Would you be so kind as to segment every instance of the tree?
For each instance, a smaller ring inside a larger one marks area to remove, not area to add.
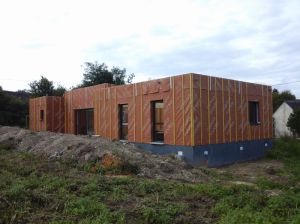
[[[53,95],[56,96],[63,96],[66,91],[66,88],[60,85],[59,85],[55,88],[54,89]]]
[[[300,135],[300,108],[299,108],[295,110],[294,111],[291,115],[290,115],[288,120],[287,125],[294,135],[295,137],[296,133],[298,135]]]
[[[48,95],[49,96],[62,96],[66,90],[65,88],[59,85],[57,88],[54,87],[53,82],[48,80],[46,77],[42,76],[41,75],[41,79],[37,81],[32,81],[34,82],[29,83],[30,88],[29,93],[34,97],[39,97]]]
[[[104,63],[100,64],[97,62],[93,63],[89,62],[86,62],[85,65],[84,72],[83,74],[84,78],[81,85],[79,85],[79,87],[83,87],[95,85],[103,83],[109,83],[113,84],[120,85],[127,83],[131,83],[134,77],[134,73],[128,74],[126,74],[126,70],[125,68],[121,69],[118,67],[113,67],[113,68],[109,70],[107,65]]]
[[[273,89],[272,98],[273,96],[273,112],[275,112],[284,101],[290,100],[294,100],[296,99],[295,95],[294,95],[288,90],[283,91],[280,93],[277,89]]]
[[[23,99],[19,97],[8,95],[3,91],[1,87],[0,88],[0,125],[6,125],[15,126],[15,125],[19,126],[24,127],[26,123],[26,116],[28,113],[28,99]]]

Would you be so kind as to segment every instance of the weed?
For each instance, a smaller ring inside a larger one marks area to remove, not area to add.
[[[73,224],[74,222],[73,221],[65,220],[54,220],[49,223],[50,224]]]
[[[270,175],[284,174],[289,184],[283,184],[268,180],[263,177],[258,180],[256,186],[232,185],[227,180],[233,178],[229,173],[224,177],[209,169],[203,169],[206,174],[212,177],[212,181],[208,183],[194,184],[183,183],[172,181],[137,178],[133,175],[124,177],[114,177],[98,174],[120,174],[137,173],[139,169],[123,162],[115,166],[103,166],[99,163],[93,163],[78,165],[76,161],[45,161],[31,154],[18,152],[10,149],[0,149],[0,223],[7,223],[11,221],[11,217],[16,214],[15,223],[47,223],[58,224],[81,223],[193,223],[209,222],[228,223],[300,223],[300,214],[299,210],[300,202],[300,156],[299,141],[292,139],[280,139],[275,141],[275,148],[269,152],[269,158],[279,158],[286,164],[283,168],[275,173],[272,169]],[[266,194],[266,190],[280,190],[280,194],[275,196]],[[94,167],[96,172],[92,173]]]
[[[164,202],[149,202],[149,201],[143,206],[142,210],[142,214],[145,222],[150,223],[157,223],[161,224],[166,223],[172,223],[176,216],[184,212],[187,208],[187,206],[183,204],[177,203],[176,204]]]
[[[227,215],[222,215],[218,223],[221,224],[229,224],[227,223],[234,224],[241,224],[239,223],[248,224],[258,224],[269,223],[276,224],[276,223],[280,224],[283,222],[282,221],[258,211],[257,212],[251,211],[253,210],[246,208],[242,208],[244,209],[235,209],[228,211]]]
[[[58,190],[59,189],[63,188],[67,185],[67,181],[63,177],[53,176],[44,175],[41,179],[42,179],[44,187],[46,188],[48,192],[54,192]]]
[[[271,211],[273,216],[280,217],[285,217],[289,218],[299,213],[300,199],[300,194],[295,194],[294,192],[290,191],[278,196],[270,198],[267,204],[267,208]]]
[[[278,159],[282,160],[285,164],[285,165],[288,172],[289,173],[293,175],[289,178],[295,182],[300,181],[300,140],[287,137],[282,137],[284,138],[277,139],[275,140],[273,149],[271,149],[268,153],[268,158],[277,159]]]
[[[283,184],[269,180],[265,178],[262,177],[260,178],[256,181],[256,184],[262,189],[283,189],[287,188],[287,186]]]
[[[96,215],[99,213],[108,213],[108,212],[104,204],[97,202],[93,200],[88,197],[84,197],[80,198],[74,198],[67,202],[65,206],[64,213],[74,215],[86,216],[91,215]]]
[[[12,185],[6,192],[7,197],[12,200],[19,201],[24,201],[26,198],[27,193],[26,189],[26,185],[22,182],[21,181],[17,181],[12,184]]]
[[[82,198],[74,198],[67,202],[65,206],[64,213],[70,215],[74,215],[85,218],[80,222],[83,223],[96,223],[122,223],[124,219],[124,215],[120,213],[113,213],[109,211],[105,205],[105,204],[98,202],[88,197],[84,197]]]
[[[112,200],[117,202],[118,201],[124,201],[128,196],[125,189],[123,189],[117,186],[118,187],[114,187],[111,192],[110,197]]]
[[[144,195],[153,193],[157,192],[161,192],[165,189],[166,185],[163,181],[157,181],[145,180],[137,183],[136,190],[139,195]]]

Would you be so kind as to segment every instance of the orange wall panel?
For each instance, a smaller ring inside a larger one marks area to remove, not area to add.
[[[58,97],[47,96],[43,97],[39,97],[34,99],[30,99],[29,106],[30,111],[30,115],[29,116],[30,120],[29,124],[30,124],[29,128],[34,131],[47,131],[60,132],[64,132],[64,118],[63,99],[62,97]],[[44,118],[42,121],[40,117],[41,110],[45,111],[44,112]]]
[[[272,97],[271,87],[231,80],[205,76],[194,74],[194,85],[193,89],[195,98],[193,103],[194,121],[194,131],[195,145],[199,145],[225,143],[249,140],[263,139],[272,137]],[[259,108],[260,124],[256,125],[250,125],[249,120],[249,110],[248,105],[249,101],[257,101],[259,104]]]
[[[111,139],[119,139],[119,104],[128,104],[128,142],[152,143],[152,122],[151,101],[164,100],[164,144],[183,145],[187,146],[226,143],[240,141],[268,138],[272,138],[272,94],[271,87],[196,74],[187,74],[128,85],[114,86],[110,84],[104,84],[83,88],[75,89],[65,93],[64,97],[42,97],[30,100],[30,129],[35,131],[44,130],[58,132],[75,133],[75,110],[94,108],[94,134]],[[248,101],[259,101],[260,125],[249,125]],[[39,118],[41,109],[45,109],[45,119],[42,123]]]

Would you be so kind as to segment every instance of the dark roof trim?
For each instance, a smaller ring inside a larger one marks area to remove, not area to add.
[[[292,100],[284,101],[294,110],[300,108],[300,99],[295,99],[297,100]]]

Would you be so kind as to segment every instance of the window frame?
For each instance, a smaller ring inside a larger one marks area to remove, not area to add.
[[[128,117],[129,108],[128,104],[120,104],[118,105],[119,109],[119,139],[122,140],[128,141],[128,134],[129,130],[128,127],[129,119],[128,121],[129,115]],[[127,107],[127,123],[125,122],[123,122],[123,117],[124,107]],[[123,127],[126,126],[127,126],[127,135],[124,135],[123,131]]]
[[[261,121],[260,123],[260,108],[259,101],[248,101],[248,113],[249,119],[248,121],[251,126],[256,126],[260,125]]]
[[[151,130],[152,137],[151,135],[152,142],[155,142],[164,143],[164,101],[162,100],[154,100],[156,101],[151,101],[151,117],[152,131]],[[156,103],[161,103],[163,104],[162,111],[162,122],[158,123],[156,123],[155,108],[156,110]],[[156,129],[156,125],[162,125],[162,132],[158,132]]]

